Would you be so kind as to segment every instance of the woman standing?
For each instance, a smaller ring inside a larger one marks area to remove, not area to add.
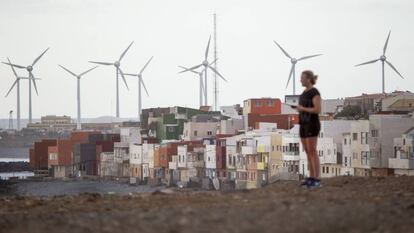
[[[301,78],[301,84],[305,89],[299,99],[299,105],[296,107],[299,114],[300,134],[301,142],[306,153],[310,172],[310,176],[303,181],[300,185],[305,185],[308,187],[321,187],[320,176],[320,167],[319,158],[317,152],[317,141],[320,130],[319,114],[321,110],[321,97],[319,91],[314,86],[318,77],[310,70],[302,71]]]

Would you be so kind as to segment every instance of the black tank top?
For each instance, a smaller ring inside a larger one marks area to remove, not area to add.
[[[300,95],[299,100],[299,104],[304,107],[314,107],[312,100],[314,97],[320,95],[319,91],[315,88],[313,86],[310,90],[306,90]],[[319,115],[317,114],[305,112],[299,112],[299,123],[300,125],[307,124],[315,124],[320,123],[319,120]]]

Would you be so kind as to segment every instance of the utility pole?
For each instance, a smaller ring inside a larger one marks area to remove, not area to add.
[[[9,115],[9,130],[13,130],[13,110],[10,110]]]
[[[213,14],[214,33],[214,60],[216,61],[214,64],[214,66],[215,70],[219,70],[217,68],[217,62],[218,64],[217,57],[217,20],[216,13]],[[214,110],[217,111],[218,109],[218,76],[214,71]]]

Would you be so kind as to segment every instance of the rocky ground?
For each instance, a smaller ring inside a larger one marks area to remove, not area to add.
[[[0,197],[0,232],[12,233],[17,232],[51,232],[55,233],[62,232],[155,232],[159,233],[166,232],[284,232],[327,232],[331,233],[348,232],[405,232],[414,232],[414,177],[384,178],[369,178],[341,177],[323,180],[324,188],[313,190],[299,187],[296,182],[279,182],[260,189],[247,191],[221,192],[210,191],[198,192],[188,190],[176,191],[168,190],[126,195],[112,195],[88,194],[48,197]]]

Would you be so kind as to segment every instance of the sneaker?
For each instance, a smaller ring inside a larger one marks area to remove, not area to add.
[[[313,180],[313,178],[309,177],[305,178],[300,184],[300,186],[306,186],[310,185]]]
[[[318,179],[312,179],[312,183],[311,181],[308,185],[305,185],[309,188],[318,188],[322,187],[321,181]]]

